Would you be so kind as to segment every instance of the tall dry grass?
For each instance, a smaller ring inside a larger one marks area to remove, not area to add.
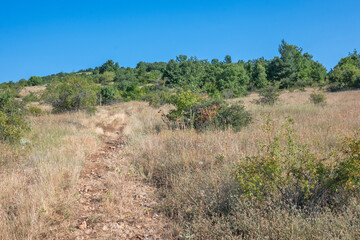
[[[187,239],[262,239],[266,238],[275,239],[360,239],[360,209],[358,205],[358,199],[353,199],[350,205],[338,214],[327,210],[320,213],[305,213],[295,209],[291,212],[269,202],[265,203],[259,208],[253,202],[239,199],[237,195],[237,184],[233,173],[236,165],[244,156],[256,154],[259,150],[259,143],[268,141],[272,136],[265,133],[262,127],[267,118],[272,118],[275,129],[280,128],[281,123],[285,121],[286,117],[291,116],[295,122],[294,127],[301,142],[308,144],[313,151],[321,155],[327,155],[333,150],[339,149],[342,138],[353,134],[354,130],[360,129],[360,91],[352,91],[333,93],[327,93],[327,103],[324,107],[312,105],[309,101],[309,96],[312,91],[286,93],[281,96],[282,101],[279,105],[263,107],[251,104],[251,100],[254,96],[243,99],[254,118],[254,122],[240,132],[236,133],[230,130],[226,131],[208,131],[201,133],[190,130],[169,131],[163,125],[160,131],[150,131],[151,127],[156,125],[159,129],[160,114],[155,110],[151,111],[142,106],[142,110],[133,112],[132,119],[136,119],[136,126],[147,126],[144,131],[140,131],[135,135],[130,135],[131,153],[133,164],[138,167],[145,178],[159,188],[159,196],[162,200],[159,209],[174,221],[173,228],[177,231],[180,238]]]
[[[37,239],[42,238],[47,239],[51,238],[53,232],[68,228],[69,223],[67,220],[72,213],[73,203],[76,199],[74,195],[77,191],[75,187],[80,173],[82,163],[86,156],[97,149],[99,143],[92,130],[88,129],[80,123],[88,117],[80,112],[76,114],[48,115],[29,119],[31,129],[25,137],[31,141],[23,145],[12,145],[0,144],[0,239]]]

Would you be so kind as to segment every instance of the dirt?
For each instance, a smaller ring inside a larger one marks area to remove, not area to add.
[[[117,129],[109,128],[104,126],[104,131],[111,131],[118,136],[117,138],[103,137],[103,148],[95,154],[89,156],[83,166],[78,185],[78,192],[74,195],[77,199],[75,212],[71,214],[71,224],[67,235],[60,238],[63,239],[145,239],[172,239],[166,218],[153,209],[159,203],[155,195],[155,188],[146,184],[136,173],[132,165],[126,160],[126,138],[122,136],[121,129]]]

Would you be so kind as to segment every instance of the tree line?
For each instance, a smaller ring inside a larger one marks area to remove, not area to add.
[[[360,87],[360,56],[356,50],[340,60],[338,64],[332,70],[327,73],[327,69],[320,63],[314,60],[312,55],[306,52],[300,47],[288,43],[283,40],[278,49],[280,55],[269,60],[262,58],[246,61],[241,60],[234,62],[229,54],[223,60],[215,59],[210,60],[180,55],[167,62],[139,62],[135,68],[123,67],[111,60],[98,67],[86,69],[73,73],[59,73],[43,77],[33,76],[27,80],[22,79],[16,83],[10,82],[0,84],[0,89],[9,89],[15,93],[24,86],[33,86],[47,84],[49,91],[67,81],[71,83],[78,82],[90,84],[92,89],[101,97],[101,101],[110,101],[114,99],[131,100],[137,100],[145,98],[151,98],[151,95],[181,89],[205,93],[211,97],[224,98],[238,97],[245,95],[250,91],[257,91],[273,85],[280,89],[299,88],[310,86],[328,87],[331,91]]]

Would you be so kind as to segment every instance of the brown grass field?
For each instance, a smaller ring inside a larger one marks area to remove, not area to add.
[[[113,105],[99,108],[95,116],[89,116],[84,113],[49,115],[29,118],[31,129],[25,137],[30,140],[29,144],[13,146],[0,142],[0,239],[71,239],[77,237],[72,232],[79,232],[74,223],[79,206],[77,195],[81,172],[86,166],[87,159],[101,150],[104,145],[102,139],[115,139],[120,131],[121,137],[126,138],[126,145],[119,155],[113,155],[118,159],[105,164],[112,169],[123,169],[120,174],[114,174],[112,170],[106,175],[105,179],[112,194],[112,200],[102,205],[102,220],[130,214],[144,226],[161,229],[164,233],[156,235],[164,239],[251,239],[360,239],[360,216],[359,199],[353,199],[349,207],[338,214],[328,211],[306,216],[295,211],[291,213],[275,206],[261,210],[254,208],[251,202],[243,201],[236,202],[229,218],[209,213],[227,211],[231,192],[237,186],[232,174],[236,163],[245,156],[257,154],[259,143],[270,139],[262,127],[267,118],[272,118],[276,130],[289,115],[295,120],[294,127],[300,142],[308,144],[313,151],[323,155],[340,148],[343,137],[352,135],[356,130],[360,130],[360,91],[348,91],[332,93],[325,93],[328,103],[324,106],[317,106],[310,103],[308,97],[313,90],[307,88],[305,92],[296,91],[283,93],[279,104],[272,106],[258,106],[251,102],[257,97],[255,93],[247,97],[231,101],[242,100],[254,119],[253,123],[237,133],[230,130],[197,132],[193,130],[169,130],[161,119],[161,113],[142,102],[132,102]],[[151,185],[153,204],[149,208],[160,215],[158,222],[144,223],[144,207],[134,206],[131,196],[123,193],[129,191],[135,191],[130,184]],[[103,239],[130,239],[129,235],[114,234]],[[115,231],[126,231],[127,224]],[[219,158],[223,159],[221,164],[213,164]],[[233,227],[242,230],[235,234]],[[104,200],[108,193],[104,192]],[[164,106],[163,111],[169,108]]]

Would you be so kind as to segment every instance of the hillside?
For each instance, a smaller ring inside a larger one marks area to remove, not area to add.
[[[311,152],[326,161],[330,167],[342,160],[343,137],[351,137],[354,145],[359,137],[353,131],[360,129],[360,90],[325,93],[326,104],[318,105],[309,102],[314,89],[302,91],[282,92],[278,104],[260,106],[253,101],[259,97],[255,93],[243,98],[231,100],[233,105],[241,99],[254,120],[238,132],[229,129],[198,131],[193,129],[169,128],[162,115],[174,108],[167,105],[157,109],[144,102],[128,102],[99,107],[92,116],[81,112],[28,116],[27,121],[31,130],[24,133],[22,143],[16,145],[5,142],[0,143],[1,181],[2,197],[0,201],[0,239],[172,239],[176,238],[215,239],[225,236],[232,239],[245,238],[301,239],[308,238],[325,239],[340,238],[359,239],[358,184],[358,176],[343,189],[340,184],[336,195],[326,194],[329,204],[335,196],[337,204],[328,206],[319,198],[320,206],[313,203],[308,212],[298,208],[287,208],[285,203],[278,202],[276,192],[263,203],[258,198],[251,201],[241,193],[240,176],[235,177],[235,171],[244,161],[244,157],[258,154],[262,142],[268,145],[289,115],[293,120],[293,136],[298,144],[307,144]],[[310,171],[305,179],[313,181]],[[334,211],[341,202],[341,211]],[[359,161],[358,155],[354,155],[354,161]]]

